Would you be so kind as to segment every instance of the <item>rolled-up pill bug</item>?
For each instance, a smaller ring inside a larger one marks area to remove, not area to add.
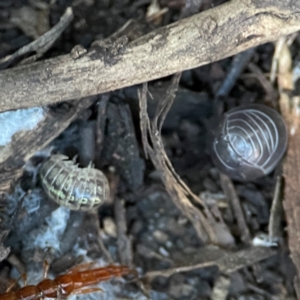
[[[213,162],[220,171],[228,175],[234,179],[245,181],[253,180],[268,174],[274,169],[282,157],[286,150],[288,136],[286,126],[281,116],[274,110],[266,106],[258,104],[251,104],[232,109],[226,113],[218,129],[213,143],[212,156]]]
[[[90,166],[86,168],[80,168],[65,156],[57,154],[52,156],[43,163],[40,168],[40,175],[43,188],[48,197],[59,204],[73,210],[84,210],[84,211],[92,209],[100,205],[108,199],[109,195],[109,184],[107,179],[103,173],[99,170],[95,169]]]

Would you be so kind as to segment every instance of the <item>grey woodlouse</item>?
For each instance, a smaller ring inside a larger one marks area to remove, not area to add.
[[[100,205],[109,198],[109,184],[107,179],[103,173],[99,170],[95,169],[90,166],[86,168],[80,168],[66,156],[58,154],[52,156],[41,165],[40,170],[40,175],[43,188],[49,198],[61,205],[73,210],[84,210],[84,211],[92,209]]]
[[[232,109],[226,113],[214,140],[212,152],[212,158],[216,166],[224,173],[235,179],[246,181],[255,179],[270,173],[276,166],[286,150],[287,144],[287,130],[284,122],[281,116],[274,110],[266,106],[258,104],[252,104]]]

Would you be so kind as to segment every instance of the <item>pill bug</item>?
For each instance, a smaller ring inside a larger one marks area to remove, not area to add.
[[[274,110],[266,106],[258,104],[252,104],[235,108],[226,113],[218,129],[213,143],[212,156],[213,162],[220,171],[235,179],[244,181],[256,179],[262,176],[269,174],[276,166],[282,157],[287,147],[287,130],[284,122],[281,116]]]
[[[100,205],[107,200],[109,193],[109,184],[104,174],[99,170],[95,169],[90,166],[86,168],[80,168],[65,156],[59,154],[52,156],[43,163],[40,168],[40,174],[42,186],[49,198],[61,205],[69,208],[73,210],[89,210]]]

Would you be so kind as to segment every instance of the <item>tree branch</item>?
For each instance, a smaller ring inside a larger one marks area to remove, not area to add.
[[[100,43],[81,56],[75,58],[74,53],[56,58],[18,67],[0,72],[0,111],[26,107],[46,105],[60,101],[75,99],[114,90],[159,78],[181,71],[193,68],[222,59],[263,43],[277,40],[280,36],[290,34],[300,29],[300,1],[264,0],[233,0],[233,1],[161,28],[146,35],[124,46],[125,37],[109,44]]]

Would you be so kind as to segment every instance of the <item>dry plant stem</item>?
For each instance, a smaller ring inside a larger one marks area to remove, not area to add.
[[[132,240],[127,236],[126,210],[124,204],[124,200],[117,198],[116,198],[114,202],[114,212],[116,221],[117,229],[117,237],[118,235],[117,242],[119,255],[121,263],[122,264],[132,267],[133,265]]]
[[[96,126],[96,154],[97,152],[96,159],[96,167],[100,166],[100,162],[101,154],[103,147],[104,134],[106,119],[106,112],[109,99],[109,95],[105,94],[103,95],[102,95],[101,99],[98,103],[97,121]]]
[[[284,167],[285,186],[284,193],[285,195],[284,208],[288,225],[289,247],[291,253],[291,257],[297,269],[298,276],[295,279],[295,287],[297,291],[298,299],[300,299],[300,282],[299,278],[300,272],[300,237],[299,233],[300,229],[300,221],[299,217],[300,211],[299,192],[300,180],[300,129],[298,126],[293,134],[290,133],[288,148],[285,162]],[[299,123],[300,119],[299,114],[295,112],[291,117],[293,118],[297,118]]]
[[[257,286],[248,282],[246,284],[247,288],[256,293],[259,295],[261,295],[267,298],[268,300],[268,298],[272,298],[272,294],[266,290],[265,290],[262,288],[260,288]]]
[[[217,92],[216,95],[217,98],[223,97],[227,97],[230,92],[236,83],[237,80],[253,56],[255,52],[255,48],[253,48],[240,53],[234,57],[231,63],[230,69],[228,71],[225,78]]]
[[[32,56],[24,61],[28,62],[26,63],[35,61],[43,55],[53,44],[60,36],[73,19],[73,13],[72,8],[68,8],[64,14],[61,18],[59,22],[50,30],[34,41],[27,45],[21,48],[13,54],[5,57],[0,60],[0,69],[6,68],[17,59],[31,52],[37,52],[37,54]]]
[[[70,214],[70,217],[68,221],[67,226],[60,241],[60,255],[63,255],[72,253],[72,249],[75,243],[77,242],[78,238],[78,232],[82,227],[84,223],[83,224],[83,219],[84,215],[80,212],[76,211],[72,211]],[[51,255],[51,251],[47,251],[49,256],[47,260],[50,262],[52,262],[54,258],[55,253]]]
[[[30,194],[31,193],[30,189],[28,192],[23,192],[25,191],[21,190],[20,184],[18,181],[17,184],[16,183],[15,188],[19,190],[19,194],[17,197],[17,203],[12,214],[7,222],[3,222],[1,225],[1,227],[6,229],[7,230],[12,230],[15,225],[17,221],[19,226],[21,223],[20,219],[18,219],[18,217],[22,209],[25,198],[25,196]]]
[[[153,259],[153,258],[161,261],[164,262],[168,263],[169,265],[173,265],[173,260],[158,253],[148,248],[149,247],[142,244],[138,244],[136,248],[138,254],[139,254],[145,258],[149,259]]]
[[[12,253],[13,254],[11,254],[7,257],[7,261],[18,270],[19,274],[24,274],[26,273],[26,269],[25,268],[24,263],[22,263],[20,259],[16,255]]]
[[[9,232],[8,230],[2,230],[0,233],[0,261],[3,261],[8,256],[10,252],[10,248],[5,247],[5,245],[3,243],[5,240]]]
[[[165,187],[175,204],[192,223],[199,237],[203,241],[208,241],[215,243],[219,242],[212,225],[213,222],[210,222],[211,215],[201,200],[191,192],[187,185],[183,182],[173,168],[165,152],[161,137],[161,128],[168,110],[172,104],[174,99],[180,77],[180,74],[176,74],[173,78],[171,85],[166,94],[166,98],[159,102],[154,119],[150,122],[147,112],[147,85],[143,84],[143,90],[139,91],[140,111],[140,124],[144,149],[146,156],[149,155],[155,167],[160,173]],[[201,204],[205,212],[206,216],[190,201],[189,196]],[[148,133],[150,138],[150,144],[148,141]]]
[[[90,211],[85,214],[85,220],[83,221],[83,225],[82,227],[88,236],[89,244],[91,245],[89,249],[97,249],[96,254],[100,256],[103,253],[106,262],[110,263],[108,264],[113,264],[114,262],[111,256],[102,239],[102,235],[101,230],[99,216],[98,211],[99,210],[95,209]],[[93,247],[95,246],[99,246],[99,249]],[[102,253],[99,251],[101,249]]]
[[[94,221],[94,222],[98,232],[97,237],[97,243],[100,249],[101,249],[106,260],[109,264],[113,264],[114,262],[112,257],[110,253],[106,247],[101,236],[101,229],[99,217],[98,212],[98,210],[95,210],[89,213],[92,219],[93,217]]]
[[[79,158],[79,162],[81,166],[86,167],[95,161],[96,153],[96,124],[93,122],[83,121],[82,125],[80,126],[79,133],[79,143],[80,145],[78,151]],[[93,166],[94,168],[94,164],[92,164]]]
[[[283,205],[286,217],[288,236],[288,244],[290,252],[290,255],[297,270],[298,275],[294,279],[294,285],[298,299],[300,299],[300,224],[299,214],[300,214],[299,190],[300,182],[300,116],[299,112],[300,98],[299,96],[290,97],[293,88],[292,71],[292,57],[288,46],[285,39],[280,48],[282,50],[275,53],[278,67],[278,86],[280,93],[280,97],[279,101],[282,114],[288,126],[289,140],[285,161],[284,160],[283,173],[285,182],[284,187],[284,200]]]
[[[251,239],[250,234],[244,215],[240,201],[240,200],[237,194],[234,186],[231,179],[226,175],[222,174],[220,174],[220,176],[222,188],[227,198],[231,203],[235,217],[237,221],[238,227],[239,227],[241,240],[246,244],[250,244],[251,243]]]
[[[256,65],[252,63],[249,63],[248,66],[249,70],[254,74],[259,82],[263,88],[266,94],[265,98],[266,102],[270,103],[274,109],[277,109],[278,104],[277,103],[278,94],[270,82],[263,73],[261,69]]]
[[[281,224],[282,222],[282,215],[283,210],[282,205],[282,181],[283,181],[281,176],[277,176],[274,194],[270,213],[270,217],[268,227],[268,232],[270,240],[276,240],[282,236]]]
[[[270,75],[270,80],[273,85],[274,83],[277,75],[279,77],[277,78],[285,79],[286,83],[289,82],[289,84],[283,84],[285,85],[279,84],[280,89],[284,88],[289,90],[293,89],[293,84],[292,80],[287,80],[287,76],[291,75],[290,68],[291,70],[292,59],[288,53],[289,52],[289,48],[287,47],[291,46],[294,41],[298,35],[298,31],[288,36],[281,36],[275,44],[275,51],[272,59],[272,63]],[[282,68],[282,64],[285,64],[284,68]],[[280,71],[280,74],[277,73]],[[280,63],[281,65],[278,64]]]
[[[275,82],[276,77],[278,69],[278,61],[280,57],[280,54],[284,45],[285,45],[287,38],[287,36],[283,36],[279,38],[275,45],[275,51],[272,60],[272,62],[270,74],[270,80],[271,84],[274,84]]]
[[[113,264],[113,262],[114,262],[112,257],[111,257],[110,253],[105,246],[105,245],[102,239],[100,233],[99,236],[97,240],[99,246],[101,250],[102,250],[106,260],[109,264]]]
[[[143,278],[146,281],[150,281],[156,277],[159,276],[169,277],[174,274],[182,272],[186,272],[207,267],[214,266],[218,266],[220,272],[224,273],[229,275],[244,267],[251,265],[262,260],[270,257],[276,254],[278,252],[276,250],[268,248],[251,247],[247,249],[236,252],[229,251],[214,247],[207,246],[196,253],[187,255],[189,257],[183,257],[181,262],[175,262],[176,267],[165,270],[155,271],[150,271],[145,274]]]
[[[233,0],[227,3],[161,28],[136,40],[125,46],[122,42],[112,44],[111,49],[100,47],[92,49],[84,55],[75,59],[71,55],[67,55],[3,71],[0,74],[1,93],[0,98],[0,111],[33,106],[40,106],[60,101],[69,100],[114,90],[166,76],[174,73],[193,68],[228,57],[255,46],[271,41],[277,40],[280,36],[289,34],[300,30],[300,1],[265,0]]]

